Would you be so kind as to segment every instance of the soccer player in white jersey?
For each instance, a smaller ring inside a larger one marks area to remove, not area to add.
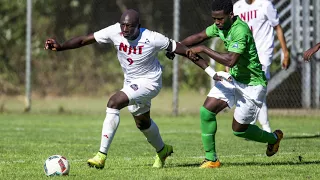
[[[248,24],[253,34],[257,49],[260,62],[262,64],[262,68],[265,73],[267,80],[270,79],[270,66],[272,62],[273,58],[274,42],[274,30],[275,30],[280,43],[283,55],[282,66],[283,69],[287,69],[290,65],[290,61],[289,54],[282,28],[279,22],[279,18],[277,12],[272,3],[268,0],[239,0],[234,4],[233,9],[234,15],[237,15],[244,21]],[[261,109],[258,116],[258,120],[265,131],[271,132],[268,116],[266,101],[266,98]],[[256,121],[252,122],[253,125]]]
[[[106,157],[120,121],[119,113],[122,108],[127,107],[133,116],[137,127],[143,133],[147,140],[155,149],[157,153],[153,167],[159,168],[164,166],[166,158],[173,153],[173,147],[164,143],[160,135],[158,127],[154,121],[150,117],[150,113],[151,99],[155,97],[159,92],[162,86],[162,73],[161,66],[156,56],[159,51],[164,50],[186,56],[187,47],[170,39],[159,33],[142,28],[140,28],[140,20],[139,13],[131,9],[124,12],[120,18],[120,22],[88,35],[73,38],[60,45],[55,39],[47,39],[45,43],[45,49],[56,51],[60,51],[77,48],[97,42],[100,43],[113,43],[117,51],[117,55],[124,73],[124,84],[122,89],[111,96],[107,104],[106,115],[103,125],[101,137],[101,143],[99,151],[94,157],[88,160],[88,166],[100,169],[104,168]],[[190,59],[197,65],[203,69],[210,69],[207,62],[199,57],[194,56]],[[220,76],[217,73],[215,77],[218,81]]]

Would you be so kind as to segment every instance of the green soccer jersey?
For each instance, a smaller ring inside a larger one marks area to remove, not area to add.
[[[244,84],[253,85],[261,85],[266,86],[267,84],[266,78],[259,60],[253,36],[251,31],[246,23],[242,21],[238,16],[229,30],[221,30],[214,24],[206,28],[206,33],[208,37],[220,37],[223,41],[226,48],[229,52],[234,52],[240,54],[239,58],[235,66],[230,69],[230,73],[234,78],[236,80]]]

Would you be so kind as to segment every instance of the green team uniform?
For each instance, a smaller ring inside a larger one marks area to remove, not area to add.
[[[228,52],[232,52],[240,54],[236,63],[230,70],[230,74],[236,80],[232,82],[220,81],[212,88],[207,96],[222,100],[228,103],[229,108],[236,104],[236,106],[233,118],[240,124],[248,124],[248,127],[244,132],[233,132],[234,135],[240,137],[249,139],[258,142],[274,144],[277,140],[274,134],[262,130],[256,125],[249,124],[253,120],[254,120],[260,105],[261,105],[265,96],[267,81],[259,60],[252,33],[247,24],[238,17],[235,17],[232,26],[227,30],[221,30],[214,24],[206,28],[206,33],[208,37],[220,37],[224,42],[224,44]],[[200,126],[201,130],[201,137],[205,152],[205,159],[219,164],[215,147],[215,136],[217,129],[216,114],[202,106],[200,109],[200,116],[201,122]],[[237,94],[233,89],[237,89]],[[246,86],[241,86],[242,83]]]
[[[221,30],[214,24],[206,28],[206,33],[208,37],[220,37],[223,41],[226,48],[229,52],[234,52],[240,54],[238,61],[235,66],[230,69],[230,73],[236,81],[244,84],[251,85],[258,85],[267,86],[267,81],[264,73],[262,70],[262,66],[260,63],[257,52],[252,33],[247,24],[238,17],[234,22],[229,30]]]

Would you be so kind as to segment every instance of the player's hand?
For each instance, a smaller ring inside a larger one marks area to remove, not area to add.
[[[44,49],[49,50],[58,51],[61,47],[61,45],[54,39],[51,38],[46,40]]]
[[[226,72],[222,71],[220,71],[216,72],[216,73],[213,77],[214,80],[219,81],[225,80],[231,82],[232,80],[232,78],[230,74]]]
[[[198,46],[196,46],[191,48],[186,51],[187,56],[194,61],[195,61],[199,60],[200,56],[198,56],[195,54],[202,52],[204,48],[204,46],[202,45]]]
[[[193,61],[198,61],[199,59],[199,58],[196,54],[191,51],[191,49],[188,49],[186,52],[187,57]]]
[[[166,52],[166,56],[168,59],[173,60],[175,57],[175,53],[171,52]]]
[[[289,68],[290,64],[290,56],[288,50],[286,53],[285,51],[282,61],[282,66],[281,64],[282,68],[283,69],[287,70]]]
[[[205,46],[201,45],[198,46],[196,46],[191,48],[186,52],[190,52],[194,54],[200,53],[204,50]]]
[[[220,75],[219,77],[217,73],[213,76],[213,80],[218,81],[222,81],[223,79]]]
[[[304,57],[304,61],[310,61],[311,58],[313,54],[319,50],[319,47],[317,46],[315,46],[311,48],[304,52],[303,59]]]

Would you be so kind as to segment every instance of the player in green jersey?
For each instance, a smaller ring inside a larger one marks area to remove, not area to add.
[[[267,132],[254,125],[250,124],[256,117],[266,95],[266,89],[267,81],[260,64],[252,33],[247,24],[237,17],[233,15],[233,6],[231,0],[213,0],[212,5],[212,18],[214,23],[201,32],[190,36],[180,42],[186,46],[198,45],[194,47],[188,50],[188,55],[193,55],[197,53],[205,53],[217,62],[230,67],[231,80],[226,80],[218,81],[208,94],[203,106],[200,109],[202,141],[205,152],[205,159],[200,168],[211,168],[220,167],[220,163],[215,150],[215,136],[217,129],[216,115],[226,107],[236,106],[234,113],[232,125],[233,134],[238,137],[250,139],[250,140],[268,144],[266,152],[267,156],[273,156],[278,150],[280,141],[283,137],[282,130],[277,130],[272,133]],[[198,44],[213,37],[218,37],[222,39],[228,52],[226,53],[219,53],[203,45]],[[215,74],[207,71],[208,74]]]

